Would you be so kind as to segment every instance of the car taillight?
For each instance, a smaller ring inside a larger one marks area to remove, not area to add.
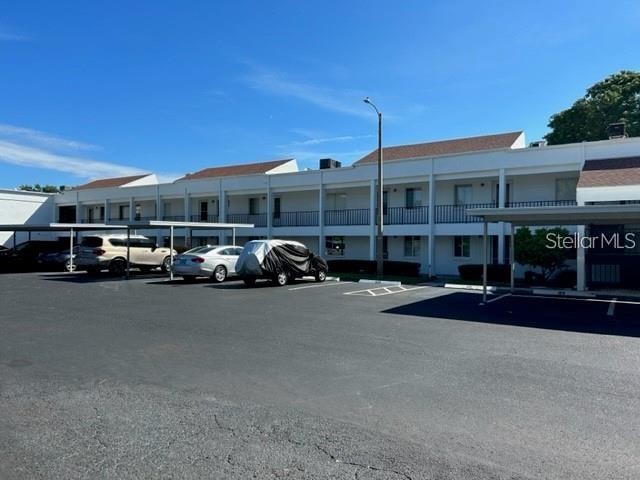
[[[98,256],[104,255],[106,252],[105,250],[98,248],[97,248],[93,250],[93,254],[94,254]]]
[[[192,262],[201,263],[202,263],[206,260],[203,258],[199,257],[195,257],[191,259]]]

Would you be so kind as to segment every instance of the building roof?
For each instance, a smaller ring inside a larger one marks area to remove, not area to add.
[[[578,188],[632,185],[640,185],[640,156],[629,157],[591,160],[586,161],[581,172],[578,184]]]
[[[504,133],[439,141],[416,144],[387,147],[383,147],[383,161],[389,161],[412,158],[437,156],[442,155],[507,148],[511,148],[518,138],[522,135],[522,131]],[[354,165],[360,165],[377,161],[377,149],[357,161]]]
[[[74,187],[71,189],[76,190],[90,189],[101,188],[120,187],[132,182],[143,178],[150,175],[148,174],[141,174],[143,175],[138,175],[122,177],[116,177],[112,178],[102,179],[95,180],[79,186]]]
[[[183,177],[178,179],[177,181],[186,180],[192,180],[208,178],[223,177],[256,174],[263,174],[267,173],[275,168],[280,166],[293,160],[294,159],[281,159],[271,161],[215,167],[204,169],[191,174],[188,174]]]

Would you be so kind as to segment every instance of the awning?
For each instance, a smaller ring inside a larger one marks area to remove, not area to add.
[[[507,222],[516,225],[536,226],[579,225],[586,225],[594,223],[603,224],[615,224],[635,222],[640,223],[640,205],[601,205],[567,206],[527,207],[503,208],[473,208],[467,210],[467,214],[481,218],[485,222]]]

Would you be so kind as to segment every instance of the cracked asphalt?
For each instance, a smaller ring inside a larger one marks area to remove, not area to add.
[[[293,290],[261,286],[251,290],[234,281],[222,285],[169,283],[151,276],[125,282],[106,277],[90,280],[80,274],[0,274],[0,479],[65,478],[172,478],[413,479],[640,478],[640,397],[639,312],[630,305],[616,307],[616,317],[603,324],[608,304],[583,306],[553,301],[538,305],[496,302],[487,310],[477,310],[477,296],[431,288],[372,298],[343,294],[359,287],[348,283]]]

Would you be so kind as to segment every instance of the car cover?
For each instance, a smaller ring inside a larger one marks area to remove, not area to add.
[[[237,261],[236,266],[236,273],[241,276],[271,276],[281,271],[294,275],[303,275],[320,266],[327,270],[327,264],[322,258],[314,256],[304,244],[295,241],[281,240],[255,240],[247,243]]]

